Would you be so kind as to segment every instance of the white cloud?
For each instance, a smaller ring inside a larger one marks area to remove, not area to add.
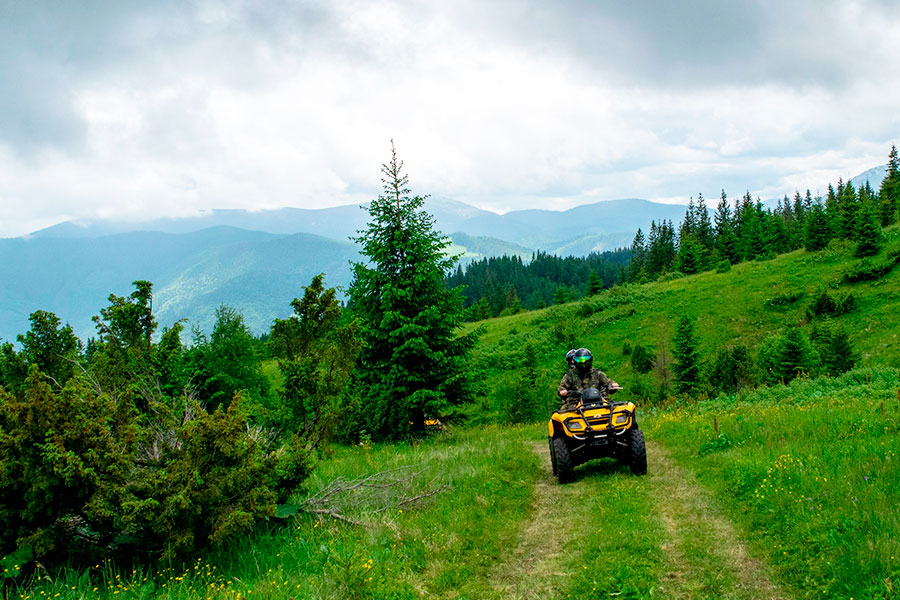
[[[58,88],[30,79],[28,93],[43,102],[17,107],[23,122],[37,122],[51,104],[56,125],[24,141],[21,128],[0,129],[0,236],[18,235],[67,218],[180,216],[212,208],[320,207],[369,199],[379,191],[379,165],[388,158],[390,138],[395,139],[415,192],[449,196],[487,208],[567,207],[584,202],[624,197],[685,201],[699,192],[714,199],[724,187],[733,198],[748,190],[764,197],[817,188],[885,161],[888,147],[900,137],[900,118],[894,105],[900,85],[890,74],[900,71],[900,61],[889,45],[900,33],[897,10],[871,2],[781,5],[762,2],[724,10],[719,2],[674,17],[658,6],[638,9],[573,1],[557,5],[515,3],[307,2],[160,4],[155,11],[122,8],[89,30],[99,46],[72,38],[70,47],[92,49],[77,54],[77,69],[63,67],[64,56],[40,38],[0,44],[0,52],[41,57],[34,68],[66,73]],[[746,23],[746,32],[713,31],[701,38],[706,22]],[[684,20],[685,32],[672,31],[670,19]],[[24,15],[25,26],[37,28],[35,15]]]

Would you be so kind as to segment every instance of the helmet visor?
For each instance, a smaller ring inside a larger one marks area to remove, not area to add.
[[[574,362],[579,364],[588,362],[592,358],[589,354],[588,356],[578,356],[574,357]]]

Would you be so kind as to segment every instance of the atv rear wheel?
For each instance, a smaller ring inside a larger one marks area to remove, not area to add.
[[[643,432],[637,429],[633,429],[630,434],[630,455],[629,464],[631,472],[636,475],[643,475],[647,473],[647,460],[645,442]]]
[[[555,473],[560,483],[566,483],[572,480],[574,467],[572,458],[564,438],[558,437],[552,440],[553,455],[555,466]]]

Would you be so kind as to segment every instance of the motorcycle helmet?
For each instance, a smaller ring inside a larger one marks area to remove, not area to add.
[[[579,348],[574,352],[573,359],[576,368],[578,372],[582,376],[587,373],[592,369],[592,356],[589,350],[585,348]]]
[[[574,362],[574,355],[576,350],[574,349],[570,349],[567,353],[565,357],[566,362],[568,367],[573,367],[575,363]]]

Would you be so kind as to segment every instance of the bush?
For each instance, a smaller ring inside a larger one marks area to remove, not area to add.
[[[640,344],[636,344],[632,349],[631,356],[631,364],[635,371],[642,374],[648,373],[653,369],[655,361],[654,352]]]
[[[755,385],[757,379],[755,366],[750,353],[745,346],[739,345],[719,350],[713,359],[706,367],[706,380],[712,391],[733,394],[744,388]]]
[[[53,391],[36,368],[32,369],[21,398],[0,392],[0,464],[5,465],[0,474],[0,553],[27,548],[38,558],[94,557],[125,548],[172,557],[249,530],[261,519],[273,515],[276,506],[308,475],[307,455],[300,439],[269,449],[271,436],[251,427],[238,397],[223,411],[208,412],[191,400],[152,403],[145,414],[136,408],[135,397],[127,393],[114,397],[97,391],[75,377],[59,393]]]
[[[839,316],[850,312],[856,309],[857,305],[856,297],[853,293],[849,293],[832,297],[825,291],[823,291],[816,296],[811,304],[806,310],[807,318],[810,320],[816,317],[820,317]]]
[[[730,261],[727,259],[720,261],[716,266],[716,273],[726,273],[730,271],[732,266]]]
[[[790,327],[784,334],[771,336],[762,341],[758,350],[758,363],[764,379],[767,383],[786,383],[801,375],[815,373],[819,360],[819,354],[812,346],[806,335],[798,327]]]
[[[764,303],[764,305],[767,309],[779,311],[785,310],[793,304],[801,299],[805,296],[805,292],[801,291],[796,291],[783,294],[767,299]]]
[[[895,244],[889,248],[880,256],[862,259],[846,270],[843,276],[844,281],[851,283],[878,279],[890,273],[900,260],[900,246]]]

